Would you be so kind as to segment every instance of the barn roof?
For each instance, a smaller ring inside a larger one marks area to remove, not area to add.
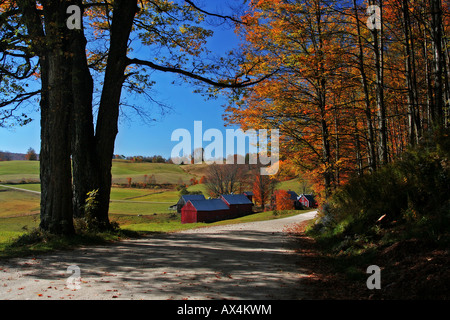
[[[199,211],[211,211],[224,210],[228,210],[229,208],[228,207],[222,200],[218,199],[209,199],[207,200],[189,200],[195,208]]]
[[[197,194],[193,195],[189,194],[191,195],[182,195],[181,198],[186,202],[190,201],[191,200],[206,200],[204,196],[205,195],[201,195]]]
[[[229,195],[222,195],[222,196],[226,201],[228,203],[231,205],[240,204],[252,204],[248,197],[242,194],[233,194]]]
[[[298,198],[298,196],[296,192],[292,191],[288,191],[286,192],[290,195],[290,199],[295,200],[299,199]]]
[[[302,196],[304,197],[310,202],[315,202],[314,196],[310,194],[303,194],[299,196],[299,200]]]

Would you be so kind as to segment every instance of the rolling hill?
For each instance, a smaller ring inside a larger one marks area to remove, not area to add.
[[[174,164],[158,163],[134,163],[124,160],[113,160],[112,172],[113,178],[113,183],[126,183],[128,178],[132,178],[132,182],[144,182],[144,175],[150,176],[154,175],[158,184],[167,183],[176,184],[180,180],[186,183],[196,175],[185,172],[182,167]],[[14,161],[0,161],[0,183],[14,183],[39,182],[39,161],[23,161],[18,160]]]

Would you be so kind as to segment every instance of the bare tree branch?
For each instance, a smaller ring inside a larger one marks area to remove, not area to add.
[[[205,10],[200,8],[195,4],[194,5],[193,1],[187,0],[185,0],[185,2],[198,11],[207,15],[220,18],[227,20],[230,20],[238,24],[246,25],[246,23],[231,16],[226,15],[222,15],[213,13],[211,13]]]
[[[10,105],[16,103],[20,103],[25,101],[32,97],[41,93],[41,90],[37,90],[37,91],[30,92],[19,94],[18,94],[12,99],[0,102],[0,108],[2,108],[8,105]]]
[[[224,80],[220,80],[216,81],[182,69],[169,66],[161,66],[149,61],[134,58],[133,60],[128,58],[127,65],[131,65],[134,64],[147,66],[158,71],[174,73],[182,75],[188,77],[192,79],[198,80],[216,87],[223,88],[242,88],[254,85],[259,83],[269,78],[279,70],[277,70],[257,80],[253,81],[249,79],[241,82],[236,78],[233,83],[228,83],[230,82]]]

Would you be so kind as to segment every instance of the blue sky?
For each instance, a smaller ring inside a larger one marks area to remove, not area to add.
[[[116,139],[115,154],[122,154],[126,156],[138,155],[147,156],[159,154],[166,158],[170,157],[171,150],[178,143],[171,141],[172,132],[177,129],[184,128],[193,132],[194,121],[203,121],[203,131],[214,128],[225,131],[222,115],[224,111],[222,105],[226,103],[226,99],[206,100],[202,95],[193,93],[194,88],[179,81],[173,86],[172,81],[178,77],[174,75],[154,72],[154,79],[157,83],[155,91],[155,98],[169,105],[172,109],[162,117],[157,106],[149,108],[154,111],[150,115],[158,120],[148,125],[132,113],[130,119],[122,118],[119,123],[119,132]],[[27,113],[34,121],[24,127],[0,128],[0,150],[19,153],[24,153],[32,146],[38,153],[40,149],[40,119],[38,111],[33,111],[28,108]],[[208,44],[210,50],[217,54],[221,54],[232,49],[238,43],[233,30],[222,29],[217,32]],[[146,107],[147,101],[143,99],[139,99],[141,106]],[[125,90],[124,95],[128,94]]]

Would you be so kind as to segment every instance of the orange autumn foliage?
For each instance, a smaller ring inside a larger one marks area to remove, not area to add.
[[[352,177],[380,168],[384,162],[383,136],[387,137],[388,162],[400,157],[407,147],[419,139],[433,120],[430,113],[435,96],[433,92],[435,80],[430,62],[436,63],[433,51],[433,31],[425,21],[431,21],[430,2],[388,0],[383,2],[383,34],[367,28],[367,1],[346,2],[315,0],[290,1],[254,0],[242,19],[245,23],[238,26],[236,32],[244,40],[242,50],[245,54],[244,70],[252,69],[254,73],[260,75],[276,72],[274,76],[233,96],[224,119],[229,123],[239,125],[243,130],[269,128],[278,128],[283,138],[280,144],[282,163],[294,166],[312,183],[317,197],[323,200]],[[450,31],[449,5],[442,3],[442,33],[447,36]],[[382,62],[377,65],[379,52],[374,49],[374,37],[382,43]],[[377,86],[380,68],[382,73],[381,88]],[[406,77],[405,66],[409,67],[410,79]],[[448,59],[450,52],[443,50],[443,55]],[[410,41],[404,40],[407,35]]]
[[[289,193],[285,190],[277,190],[274,192],[275,202],[275,206],[276,210],[290,210],[294,209],[294,204]]]
[[[254,180],[252,187],[253,194],[253,198],[256,204],[263,208],[269,201],[275,187],[276,180],[271,176],[256,174]]]

